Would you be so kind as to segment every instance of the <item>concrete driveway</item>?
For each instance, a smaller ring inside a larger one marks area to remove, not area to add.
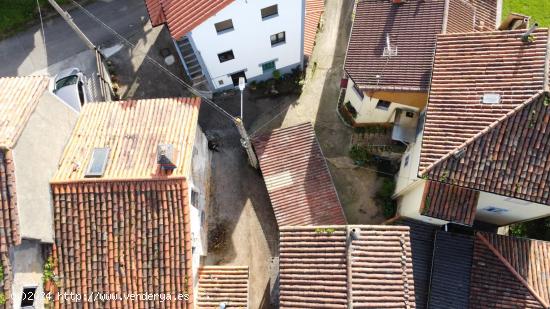
[[[379,224],[385,220],[380,209],[376,204],[373,198],[382,183],[381,179],[377,177],[376,171],[358,167],[352,164],[348,156],[351,141],[352,131],[341,122],[336,112],[340,81],[343,75],[343,66],[352,23],[352,14],[354,1],[342,0],[325,1],[326,6],[321,28],[317,36],[315,48],[309,64],[303,91],[297,102],[288,105],[273,112],[265,114],[252,124],[251,131],[260,133],[281,127],[286,127],[305,122],[312,122],[324,154],[329,162],[329,167],[345,212],[348,223],[355,224]]]

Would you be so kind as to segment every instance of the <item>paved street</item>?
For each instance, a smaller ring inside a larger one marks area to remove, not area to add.
[[[85,45],[61,17],[56,17],[45,21],[44,27],[46,46],[44,46],[40,26],[37,25],[21,33],[4,40],[0,41],[0,76],[7,76],[28,75],[34,72],[45,69],[47,67],[75,56],[87,49]],[[118,32],[128,37],[143,30],[142,26],[148,19],[146,9],[143,0],[99,0],[85,7],[92,13]],[[99,25],[93,20],[77,9],[70,12],[74,20],[83,30],[93,43],[102,46],[108,46],[114,43],[112,34]]]

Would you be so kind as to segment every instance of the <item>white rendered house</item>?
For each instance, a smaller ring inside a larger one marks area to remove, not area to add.
[[[526,30],[514,30],[438,35],[429,101],[426,112],[421,114],[414,144],[410,144],[402,159],[395,194],[399,206],[398,215],[440,225],[450,222],[472,226],[475,221],[501,226],[550,216],[549,186],[550,182],[550,145],[548,141],[550,129],[549,88],[548,71],[550,55],[548,29],[537,29],[531,34]]]
[[[205,0],[187,1],[145,0],[153,26],[165,23],[176,44],[179,55],[185,70],[192,80],[194,85],[214,91],[232,88],[238,84],[239,77],[244,77],[248,80],[264,80],[272,77],[275,70],[283,74],[303,65],[304,55],[311,54],[318,22],[323,9],[323,0],[272,0],[268,1],[256,0],[226,0],[213,2]]]

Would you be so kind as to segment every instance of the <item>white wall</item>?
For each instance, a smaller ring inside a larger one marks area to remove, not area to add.
[[[546,216],[550,216],[550,206],[534,203],[485,192],[480,192],[479,200],[476,211],[476,219],[482,221],[495,224],[501,226],[523,221],[530,220]],[[502,210],[501,212],[489,211],[489,207],[498,210]]]
[[[230,74],[246,69],[247,80],[263,74],[261,64],[275,59],[276,68],[280,69],[290,66],[294,67],[301,64],[303,57],[303,30],[304,0],[236,0],[221,11],[194,29],[188,34],[192,42],[202,58],[215,89],[229,86],[233,88]],[[228,19],[232,19],[234,30],[217,34],[214,24]],[[265,20],[261,18],[261,9],[272,5],[278,4],[278,16],[271,17]],[[271,47],[270,35],[286,31],[286,43]],[[233,49],[235,59],[220,63],[217,54]],[[218,81],[224,82],[221,86]],[[265,77],[271,77],[271,73]]]
[[[37,287],[35,301],[35,308],[44,308],[43,287],[42,281],[43,269],[43,262],[41,245],[37,242],[31,242],[23,240],[22,244],[13,248],[12,257],[11,261],[13,266],[13,277],[12,292],[13,308],[20,308],[23,288],[28,287]]]
[[[356,109],[357,113],[355,120],[356,123],[370,123],[374,124],[379,123],[393,123],[395,115],[395,110],[398,108],[418,112],[419,109],[411,106],[392,102],[387,111],[376,107],[379,99],[370,97],[365,94],[363,100],[353,86],[354,84],[352,80],[348,78],[348,83],[346,93],[344,100],[344,104],[349,101],[354,108]]]
[[[45,91],[13,150],[15,170],[17,203],[21,237],[40,240],[49,243],[53,243],[53,225],[50,189],[49,181],[57,169],[62,152],[76,122],[77,113],[54,95]]]
[[[207,236],[206,213],[209,201],[209,186],[211,158],[206,137],[198,126],[196,133],[193,150],[193,154],[190,175],[187,175],[189,190],[188,196],[190,207],[190,217],[192,245],[194,246],[192,261],[194,292],[196,292],[196,288],[198,281],[198,269],[200,265],[200,257],[207,255]],[[199,193],[198,205],[194,206],[191,203],[191,193],[193,190]],[[204,221],[201,220],[201,213],[204,213]]]

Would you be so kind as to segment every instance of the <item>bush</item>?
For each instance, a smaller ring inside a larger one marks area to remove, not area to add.
[[[375,196],[375,200],[382,206],[383,213],[386,218],[390,218],[394,216],[396,212],[397,206],[397,202],[391,198],[395,190],[395,185],[396,187],[395,181],[391,178],[384,178],[382,185],[378,191]]]
[[[4,293],[2,292],[0,292],[0,305],[2,305],[6,304],[6,297]]]
[[[372,159],[372,155],[369,151],[367,147],[362,146],[358,145],[353,145],[349,152],[349,154],[350,158],[360,165],[364,165],[363,164],[371,161]]]
[[[547,218],[543,218],[511,225],[509,233],[511,236],[532,238],[546,241],[550,241],[550,217],[545,217]]]
[[[274,79],[277,80],[281,79],[281,74],[279,70],[274,70],[272,73]]]

